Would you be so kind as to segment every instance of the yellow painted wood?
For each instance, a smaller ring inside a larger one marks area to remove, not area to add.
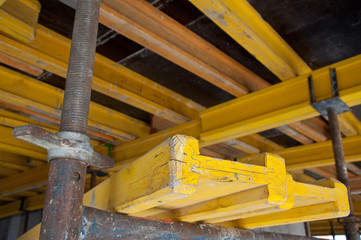
[[[145,153],[170,137],[177,134],[182,134],[194,137],[200,139],[200,146],[203,147],[213,143],[235,138],[240,136],[244,136],[291,122],[313,117],[319,115],[309,104],[309,95],[307,81],[307,76],[301,76],[278,84],[266,89],[258,91],[217,106],[211,108],[201,112],[201,120],[197,119],[136,140],[121,145],[114,148],[112,152],[112,156],[120,165],[122,161],[131,161]],[[313,72],[315,83],[316,95],[319,100],[330,97],[328,94],[332,94],[328,91],[330,89],[329,68],[335,66],[338,75],[339,85],[341,98],[350,106],[361,104],[361,77],[357,73],[361,67],[361,55],[354,57]],[[107,149],[103,148],[101,151],[105,154]],[[283,101],[286,97],[289,101]],[[304,162],[302,158],[297,160]],[[328,165],[330,161],[325,161]]]
[[[19,194],[19,193],[23,194],[25,190],[32,189],[36,188],[40,186],[44,186],[47,182],[48,173],[49,169],[49,164],[43,164],[28,170],[20,173],[14,174],[5,178],[1,179],[0,184],[0,196],[8,196],[12,194]]]
[[[344,185],[333,179],[328,179],[310,184],[294,182],[289,174],[287,182],[288,197],[289,205],[279,209],[274,208],[263,211],[258,211],[230,216],[228,218],[212,219],[209,223],[221,223],[227,225],[233,225],[238,227],[253,228],[272,226],[288,223],[295,223],[299,222],[333,218],[340,216],[347,216],[349,213],[348,201],[346,195],[347,191]],[[239,219],[232,222],[223,222],[233,219]]]
[[[117,173],[85,195],[85,203],[106,210],[114,210],[125,213],[137,213],[155,207],[159,207],[171,209],[177,207],[190,205],[214,198],[224,196],[250,188],[264,185],[268,185],[267,190],[271,196],[269,201],[274,203],[279,202],[283,203],[285,199],[285,170],[283,160],[272,155],[261,155],[258,165],[245,164],[231,161],[220,160],[199,155],[197,141],[193,138],[177,135],[141,157],[129,167]],[[117,190],[109,194],[109,190],[114,188],[115,184]],[[129,196],[123,193],[129,191]]]
[[[354,116],[352,112],[348,112],[338,115],[338,117],[340,125],[341,132],[346,136],[353,136],[360,135],[361,133],[361,123],[355,115]]]
[[[250,135],[239,138],[239,140],[255,147],[259,149],[263,152],[268,152],[276,150],[283,149],[283,147],[276,143],[265,138],[258,134],[254,134]]]
[[[311,72],[310,68],[261,16],[246,0],[190,0],[194,5],[218,25],[222,29],[272,72],[282,80],[287,80],[299,75],[305,74]]]
[[[332,222],[334,227],[335,233],[339,235],[344,235],[344,229],[342,224],[340,224],[337,220],[339,219],[332,219],[328,220],[319,221],[311,222],[310,224],[311,234],[314,236],[327,235],[331,235],[331,229],[330,222]],[[361,202],[359,201],[355,202],[355,200],[353,203],[355,215],[360,217],[361,213]],[[361,227],[361,224],[358,226]]]
[[[276,151],[271,152],[281,156],[285,159],[287,170],[297,169],[302,169],[314,167],[318,167],[332,165],[334,164],[334,158],[332,148],[332,143],[329,139],[329,141],[311,144],[312,145],[294,147]],[[354,162],[361,161],[361,151],[359,147],[361,144],[361,137],[358,136],[343,138],[343,142],[345,157],[346,162]]]
[[[241,96],[245,94],[250,90],[255,91],[270,84],[231,58],[190,30],[147,2],[139,0],[113,0],[102,2],[100,14],[100,22],[106,26],[129,38],[165,58],[177,64],[198,76],[235,96]]]
[[[203,130],[201,137],[202,146],[216,143],[235,138],[298,121],[320,115],[310,106],[308,82],[307,79],[308,75],[305,75],[280,83],[259,91],[216,106],[200,112]],[[361,77],[357,74],[361,66],[361,55],[354,57],[312,72],[314,83],[316,101],[327,99],[332,96],[330,84],[330,79],[329,68],[335,68],[337,73],[341,99],[350,107],[357,105],[361,103]],[[240,112],[243,114],[234,114]]]
[[[197,141],[193,138],[177,135],[141,157],[131,165],[125,168],[86,194],[85,200],[86,204],[106,210],[112,210],[136,216],[187,221],[191,222],[202,221],[213,223],[237,224],[242,227],[257,227],[284,224],[290,222],[310,221],[347,215],[349,210],[346,189],[341,183],[331,179],[308,184],[295,182],[289,174],[286,179],[284,161],[276,155],[265,154],[246,159],[241,162],[236,162],[216,159],[199,155]],[[268,215],[277,217],[273,224]],[[320,212],[315,212],[314,204],[319,207]],[[174,184],[175,179],[183,180]]]
[[[59,122],[60,116],[60,110],[62,106],[63,96],[63,90],[52,86],[4,67],[0,67],[0,88],[3,95],[0,97],[0,101],[8,101],[13,98],[9,104],[17,102],[22,105],[24,109],[29,109],[28,105],[37,110],[39,115],[44,115],[45,113],[50,116],[52,123]],[[110,134],[119,137],[124,140],[133,140],[135,136],[144,136],[149,134],[149,126],[145,123],[121,113],[95,103],[91,101],[90,105],[89,116],[89,125],[94,128],[99,127],[99,131],[109,130]],[[33,101],[32,105],[24,104],[23,100],[19,100],[15,101],[16,96],[12,97],[6,93],[14,94],[23,98]],[[112,133],[111,128],[115,129],[114,135]]]
[[[44,201],[45,197],[45,194],[38,194],[40,195],[36,195],[29,197],[25,198],[24,201],[22,211],[21,208],[21,200],[15,201],[11,203],[0,206],[0,218],[4,218],[10,216],[22,213],[25,211],[30,211],[37,210],[43,208]]]
[[[15,138],[12,135],[13,128],[6,127],[4,126],[0,126],[0,150],[12,153],[30,157],[32,158],[46,160],[47,157],[46,150],[31,144],[25,142]]]
[[[284,160],[276,155],[265,153],[251,159],[246,159],[242,162],[222,160],[199,155],[198,141],[194,138],[180,135],[176,135],[158,146],[138,159],[132,164],[112,176],[85,194],[84,199],[85,205],[109,211],[115,211],[129,214],[135,216],[144,216],[163,219],[180,219],[184,221],[194,221],[203,220],[230,225],[254,227],[271,225],[267,213],[277,217],[274,225],[303,221],[322,219],[347,215],[349,210],[345,186],[335,180],[325,180],[310,184],[298,183],[294,181],[290,175],[286,176]],[[39,225],[24,236],[35,239]],[[315,212],[314,205],[320,210]],[[242,218],[242,220],[229,220]],[[298,219],[294,215],[298,213]],[[254,223],[257,217],[257,225]]]
[[[183,122],[196,117],[199,111],[203,109],[200,105],[138,74],[96,53],[95,59],[93,85],[93,89],[121,101],[134,106],[138,108],[177,123]],[[20,43],[10,39],[5,36],[0,36],[0,43],[1,41],[0,51],[12,56],[17,56],[20,60],[54,73],[62,77],[66,77],[67,66],[70,50],[70,40],[40,25],[37,28],[37,39],[29,44]]]
[[[40,3],[35,0],[7,0],[1,1],[0,8],[0,31],[4,32],[12,37],[20,40],[21,41],[28,42],[34,40],[36,35],[35,33],[39,14],[40,10]]]

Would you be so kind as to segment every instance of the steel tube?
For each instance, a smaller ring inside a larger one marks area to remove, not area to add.
[[[87,126],[92,82],[94,61],[99,17],[100,5],[100,0],[78,0],[74,24],[68,68],[63,107],[61,119],[60,131],[68,131],[79,132],[85,134]]]
[[[74,239],[78,239],[79,235],[82,212],[82,204],[84,189],[86,170],[87,166],[85,162],[74,159],[53,159],[50,165],[48,182],[45,200],[40,236],[40,240],[51,240],[55,239],[59,240]]]
[[[100,5],[100,0],[78,0],[75,18],[67,78],[60,127],[60,132],[77,132],[82,134],[86,134],[90,100],[93,71]],[[81,226],[82,206],[87,163],[78,159],[60,158],[55,158],[50,161],[49,179],[46,192],[40,236],[40,240],[63,240],[78,239]]]
[[[150,220],[148,219],[132,217],[122,214],[105,212],[94,208],[84,207],[84,210],[82,218],[82,231],[79,239],[86,240],[124,239],[204,239],[235,239],[280,240],[298,240],[313,239],[315,238],[275,233],[265,232],[247,229],[231,228],[216,226],[209,224],[193,224],[181,222],[163,221]]]
[[[331,136],[332,140],[333,150],[335,161],[337,176],[338,180],[343,183],[346,187],[348,192],[348,196],[350,208],[350,216],[343,218],[343,222],[345,234],[348,240],[360,240],[360,236],[358,224],[354,215],[353,206],[350,189],[348,178],[348,173],[344,153],[341,134],[336,109],[330,106],[327,110],[329,121]]]

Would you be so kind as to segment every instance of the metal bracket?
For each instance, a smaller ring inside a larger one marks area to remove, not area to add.
[[[328,119],[328,117],[327,108],[331,108],[330,107],[334,108],[337,112],[337,114],[340,114],[346,112],[351,111],[349,107],[340,99],[338,89],[337,79],[336,75],[336,71],[334,68],[330,69],[330,76],[332,91],[332,98],[328,99],[318,102],[315,101],[314,90],[312,74],[308,77],[308,81],[310,97],[311,106],[317,111],[325,118]]]
[[[48,153],[47,161],[49,161],[55,158],[71,158],[76,159],[87,162],[89,165],[100,168],[108,168],[114,166],[114,161],[109,157],[100,154],[94,151],[90,143],[90,139],[86,135],[74,132],[59,132],[55,134],[45,130],[40,127],[35,125],[29,124],[30,125],[20,126],[15,128],[13,132],[13,136],[17,138],[33,144],[43,148],[47,149]]]

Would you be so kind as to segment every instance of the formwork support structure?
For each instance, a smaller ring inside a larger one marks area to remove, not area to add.
[[[139,238],[157,239],[164,237],[180,236],[184,239],[201,238],[205,237],[215,239],[221,238],[240,239],[312,239],[307,237],[294,236],[248,230],[225,228],[201,224],[194,224],[153,221],[125,216],[120,214],[106,212],[85,207],[82,206],[85,175],[87,166],[92,165],[99,167],[110,167],[112,163],[111,159],[93,152],[86,134],[91,88],[100,4],[100,0],[78,0],[77,4],[67,79],[61,121],[60,132],[55,135],[38,127],[30,125],[15,128],[14,136],[42,147],[47,148],[50,164],[49,179],[46,193],[40,239],[105,239],[122,237],[121,233],[126,230],[131,232],[122,238]],[[97,234],[87,234],[91,231]]]

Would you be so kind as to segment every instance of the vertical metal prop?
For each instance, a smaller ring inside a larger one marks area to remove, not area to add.
[[[61,121],[60,132],[76,132],[86,134],[92,79],[99,14],[100,0],[78,0],[75,18],[68,70]],[[57,158],[50,161],[49,181],[48,182],[44,207],[40,236],[40,240],[62,239],[78,239],[81,226],[82,206],[85,178],[87,163],[76,159],[62,158]]]
[[[337,174],[338,179],[345,185],[348,191],[348,196],[350,207],[350,216],[343,218],[343,223],[346,236],[348,240],[360,240],[360,236],[358,224],[354,215],[353,206],[348,179],[348,174],[346,165],[345,160],[344,152],[340,130],[339,124],[337,116],[337,110],[330,106],[327,110],[328,115],[331,134],[334,155]]]

